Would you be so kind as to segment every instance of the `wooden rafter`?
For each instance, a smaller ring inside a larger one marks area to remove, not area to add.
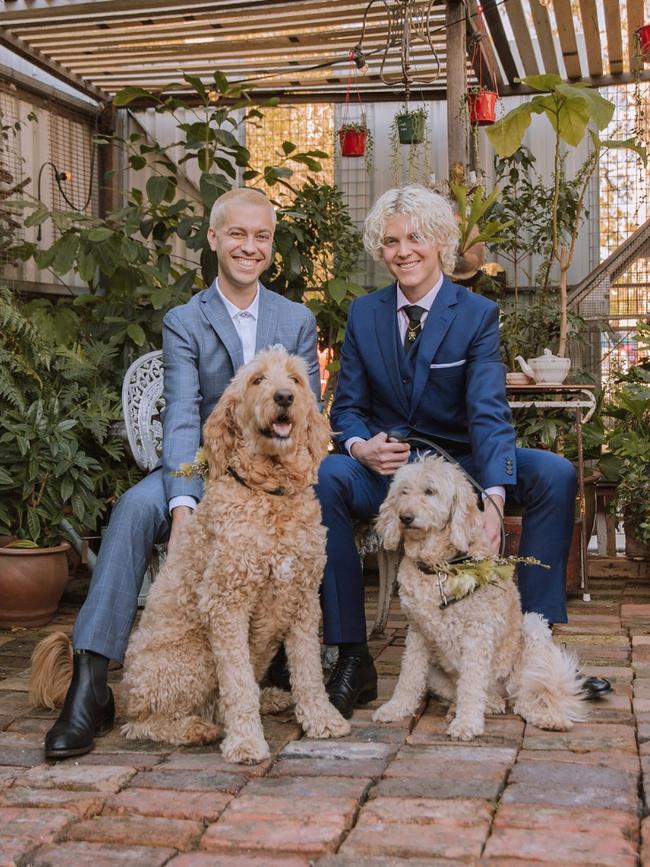
[[[518,70],[508,42],[498,6],[497,0],[484,0],[483,4],[483,10],[495,49],[507,79],[511,86],[515,81],[518,76]]]
[[[547,9],[536,2],[531,5],[531,9],[541,55],[544,68],[547,73],[552,73],[559,74],[559,70],[548,13]]]
[[[470,13],[467,18],[467,24],[466,31],[468,56],[473,68],[476,79],[490,89],[499,91],[503,84],[501,73],[489,39],[489,34],[479,6],[477,0],[468,0],[468,9]]]
[[[593,76],[599,76],[603,74],[602,50],[595,0],[580,0],[580,8],[588,65],[589,74]]]
[[[520,0],[509,0],[505,7],[513,32],[517,34],[517,47],[523,66],[523,75],[529,75],[538,74],[540,70],[537,62],[529,29]]]
[[[581,70],[573,16],[571,4],[563,0],[554,0],[554,10],[565,69],[568,78],[573,80],[581,78]]]
[[[623,71],[623,55],[620,10],[618,2],[610,3],[603,3],[604,8],[609,60],[610,73],[615,74]]]
[[[627,18],[629,68],[632,70],[643,68],[643,61],[639,54],[637,42],[636,32],[643,23],[643,16],[644,10],[643,5],[643,0],[627,0]]]

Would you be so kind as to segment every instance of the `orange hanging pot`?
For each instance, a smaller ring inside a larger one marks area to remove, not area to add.
[[[347,157],[363,157],[365,153],[367,134],[367,129],[352,127],[347,127],[343,126],[338,132],[342,156]]]
[[[496,118],[496,108],[497,92],[484,90],[479,92],[471,92],[466,94],[466,100],[469,119],[470,123],[476,125],[489,125],[495,122]]]
[[[650,24],[644,24],[637,31],[639,42],[639,49],[644,63],[650,63]]]

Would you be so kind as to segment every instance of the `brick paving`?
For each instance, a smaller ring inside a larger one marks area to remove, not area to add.
[[[156,743],[125,741],[117,727],[87,756],[48,765],[42,758],[42,738],[57,714],[30,709],[27,700],[27,670],[33,645],[54,628],[70,631],[84,585],[72,581],[55,621],[42,629],[0,631],[0,867],[99,867],[117,865],[192,867],[431,867],[454,864],[524,867],[535,864],[629,867],[650,863],[650,821],[645,784],[650,772],[650,580],[591,579],[592,603],[570,600],[570,624],[556,628],[557,636],[575,650],[586,673],[610,677],[616,693],[591,706],[590,718],[567,733],[542,731],[511,715],[488,718],[485,735],[472,744],[451,742],[445,735],[445,708],[430,699],[415,720],[382,726],[371,721],[373,705],[354,713],[352,735],[336,742],[304,739],[290,712],[265,718],[265,730],[274,755],[270,760],[251,768],[224,763],[217,747],[178,749]],[[371,643],[380,676],[380,700],[390,696],[399,670],[406,625],[395,599],[385,636]],[[368,614],[372,619],[375,594],[370,589]],[[114,670],[110,680],[118,686],[121,672]]]

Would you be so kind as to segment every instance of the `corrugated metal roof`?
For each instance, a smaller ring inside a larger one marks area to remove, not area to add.
[[[348,53],[359,41],[364,17],[367,13],[363,50],[368,62],[368,74],[354,78],[363,99],[400,99],[400,87],[390,90],[380,79],[380,65],[384,57],[385,71],[400,76],[400,49],[396,43],[383,58],[388,26],[386,1],[356,2],[344,0],[249,0],[245,3],[222,0],[183,2],[168,0],[6,0],[0,15],[0,42],[100,99],[130,84],[155,89],[188,73],[208,80],[216,68],[225,72],[231,82],[242,80],[255,85],[256,90],[290,99],[344,99],[350,68]],[[467,59],[470,80],[491,68],[502,93],[518,92],[516,78],[539,72],[556,72],[570,80],[584,79],[596,85],[630,81],[636,64],[634,33],[648,15],[648,0],[552,0],[545,6],[538,0],[482,0],[466,0],[468,32],[485,30],[489,38],[480,44],[486,52],[482,67],[476,56]],[[444,97],[446,90],[446,2],[435,2],[431,9],[431,29],[441,74],[416,93],[427,98]],[[412,60],[423,73],[434,74],[438,65],[425,41],[413,41]],[[648,67],[641,67],[642,78],[649,78]]]

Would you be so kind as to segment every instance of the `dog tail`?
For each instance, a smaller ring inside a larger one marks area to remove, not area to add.
[[[73,655],[72,644],[69,637],[60,631],[51,634],[37,644],[32,654],[29,688],[29,701],[35,707],[40,707],[52,709],[63,704],[72,678],[72,659]]]
[[[555,643],[547,621],[538,613],[527,613],[523,619],[524,648],[520,680],[515,698],[515,712],[520,714],[530,723],[546,729],[569,730],[575,722],[583,721],[587,716],[583,699],[582,683],[578,673],[577,658],[573,652]]]

